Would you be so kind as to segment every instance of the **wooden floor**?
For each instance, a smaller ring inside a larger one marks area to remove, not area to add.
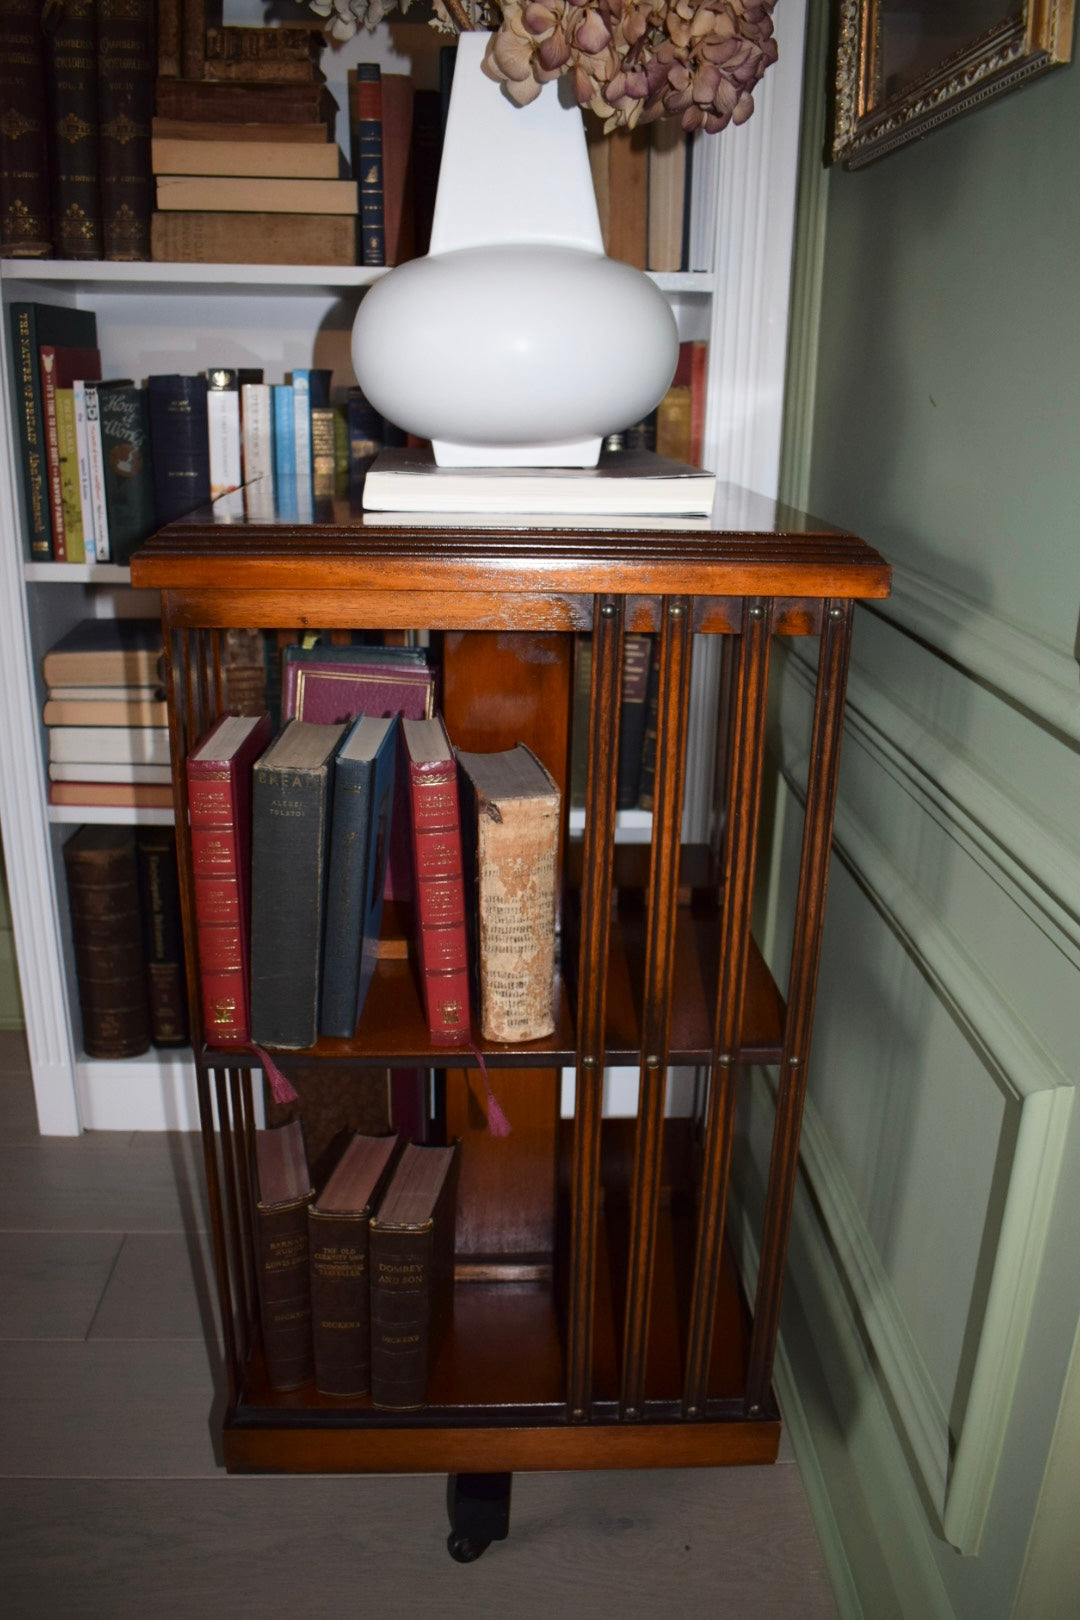
[[[213,1409],[217,1401],[198,1142],[196,1137],[94,1132],[77,1139],[38,1138],[21,1036],[0,1033],[0,1587],[6,1620],[38,1620],[61,1614],[116,1620],[216,1615],[310,1620],[347,1615],[555,1620],[554,1616],[755,1620],[824,1620],[836,1612],[800,1479],[786,1440],[773,1468],[515,1476],[510,1537],[470,1566],[457,1565],[446,1554],[445,1478],[239,1478],[226,1476],[216,1460]]]

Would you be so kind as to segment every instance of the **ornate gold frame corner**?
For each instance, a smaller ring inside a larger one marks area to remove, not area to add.
[[[832,126],[826,160],[857,169],[928,133],[950,119],[978,107],[983,103],[1071,59],[1075,0],[1024,0],[1019,13],[976,35],[899,93],[886,98],[879,85],[886,0],[836,0],[835,12]],[[948,0],[940,0],[939,12],[947,10]]]

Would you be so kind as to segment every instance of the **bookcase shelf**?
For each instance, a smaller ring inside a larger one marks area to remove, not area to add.
[[[355,1038],[277,1056],[308,1071],[420,1065],[440,1070],[441,1126],[460,1143],[461,1180],[454,1324],[432,1371],[426,1407],[409,1415],[267,1387],[256,1322],[251,1155],[259,1073],[255,1053],[205,1050],[196,1059],[229,1396],[223,1427],[224,1458],[232,1470],[505,1472],[525,1468],[666,1466],[773,1460],[780,1433],[771,1380],[816,982],[853,602],[888,594],[888,568],[861,540],[725,485],[706,531],[426,530],[387,525],[326,502],[312,524],[245,518],[238,506],[195,515],[158,533],[132,561],[133,584],[162,592],[175,799],[183,807],[185,755],[222,709],[214,638],[233,625],[427,629],[442,660],[442,707],[451,738],[466,750],[531,744],[565,791],[556,1033],[532,1044],[477,1043],[514,1128],[508,1139],[492,1138],[470,1090],[478,1060],[472,1050],[431,1045],[413,966],[399,941],[381,960]],[[775,983],[751,935],[771,650],[779,635],[816,638],[819,659],[798,889],[788,897],[793,941],[786,984]],[[777,1069],[779,1098],[755,1298],[744,1301],[723,1234],[739,1073],[753,1063]],[[644,629],[659,635],[656,790],[648,844],[618,843],[615,767],[623,635]],[[721,679],[712,720],[718,757],[712,817],[705,844],[682,844],[693,645],[713,638],[721,645]],[[586,801],[580,835],[570,836],[565,794],[571,749],[573,635],[585,628],[593,634]],[[178,816],[178,840],[190,993],[197,1007],[199,978],[188,827]],[[604,1121],[601,1101],[606,1067],[637,1069],[637,1117]],[[665,1119],[666,1073],[681,1064],[698,1068],[700,1097],[689,1117]],[[556,1098],[561,1069],[573,1070],[573,1116],[560,1123]]]
[[[174,810],[162,808],[137,808],[117,806],[71,805],[49,805],[48,810],[48,819],[51,824],[62,825],[69,824],[82,825],[89,824],[112,825],[174,825]]]
[[[131,291],[160,292],[180,290],[197,295],[200,291],[215,292],[224,288],[284,290],[291,289],[306,293],[316,290],[347,291],[367,287],[387,273],[386,268],[365,266],[306,266],[190,263],[168,263],[8,259],[0,261],[0,279],[24,284],[61,286],[78,293],[91,293],[96,289],[117,287]],[[651,279],[665,292],[701,297],[711,296],[714,282],[712,272],[649,272]]]

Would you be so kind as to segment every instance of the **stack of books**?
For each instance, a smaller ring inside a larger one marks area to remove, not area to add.
[[[438,467],[429,447],[382,450],[369,468],[363,491],[364,508],[379,514],[379,522],[440,522],[476,525],[537,521],[587,525],[591,522],[612,526],[705,524],[714,502],[716,482],[714,473],[644,450],[603,450],[596,468],[506,467]]]
[[[154,261],[347,265],[356,263],[357,189],[334,138],[336,108],[318,63],[323,37],[314,27],[212,27],[205,30],[201,62],[184,61],[184,77],[163,74],[158,78],[152,149],[156,202],[151,234]]]
[[[369,1395],[374,1407],[398,1411],[417,1410],[427,1403],[430,1378],[451,1319],[459,1155],[455,1146],[403,1145],[397,1136],[352,1135],[318,1197],[313,1186],[299,1120],[281,1126],[261,1129],[255,1133],[257,1277],[265,1369],[271,1388],[290,1391],[312,1381],[322,1394],[353,1400]]]
[[[92,619],[78,623],[44,655],[43,666],[46,694],[43,717],[49,733],[49,803],[60,805],[172,808],[172,795],[167,707],[161,684],[162,635],[158,620]]]

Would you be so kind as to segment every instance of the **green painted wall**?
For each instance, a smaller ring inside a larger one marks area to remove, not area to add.
[[[14,948],[14,940],[3,863],[0,856],[0,1029],[17,1029],[23,1027],[23,1021]]]
[[[855,174],[820,170],[827,46],[819,7],[811,42],[785,457],[786,494],[826,519],[859,531],[897,567],[894,604],[858,616],[825,945],[782,1359],[801,1449],[844,1613],[995,1620],[1012,1612],[1058,1415],[1080,1310],[1074,1236],[1080,1216],[1080,1111],[1072,1107],[1080,978],[1080,673],[1075,662],[1080,582],[1080,66],[1059,70]],[[795,743],[810,697],[794,648],[781,657],[770,735],[778,776],[768,860],[774,886],[788,881],[797,850],[799,758]],[[759,1085],[742,1124],[741,1172],[750,1208],[768,1145],[767,1091]],[[787,941],[771,936],[768,949],[782,973]]]

